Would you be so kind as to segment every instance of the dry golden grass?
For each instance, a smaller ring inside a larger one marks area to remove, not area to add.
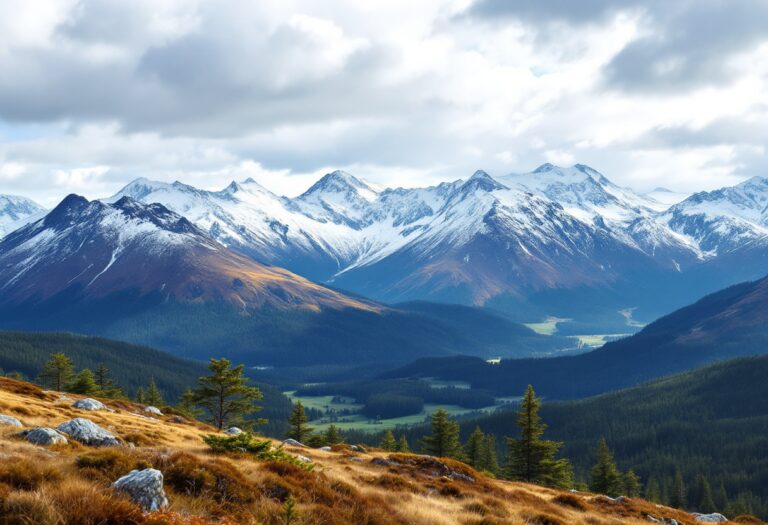
[[[209,454],[201,438],[215,430],[197,422],[175,423],[168,416],[152,419],[143,415],[142,408],[132,403],[104,400],[112,412],[84,412],[70,408],[77,396],[48,392],[19,381],[0,379],[0,413],[18,416],[27,427],[56,425],[74,417],[86,417],[136,446],[94,450],[76,443],[52,448],[35,447],[13,436],[17,429],[0,426],[0,525],[32,524],[49,525],[184,525],[233,524],[285,525],[284,503],[291,497],[296,503],[296,514],[290,525],[591,525],[648,524],[647,514],[672,518],[685,525],[695,524],[690,514],[634,499],[616,503],[590,494],[562,492],[533,485],[492,480],[458,462],[407,454],[390,454],[379,451],[359,453],[341,445],[330,452],[287,448],[312,458],[316,466],[311,472],[287,463],[263,463],[241,456],[234,458]],[[143,514],[132,502],[108,488],[113,481],[132,469],[151,467],[163,471],[170,508],[163,512]],[[761,523],[744,519],[742,523]]]

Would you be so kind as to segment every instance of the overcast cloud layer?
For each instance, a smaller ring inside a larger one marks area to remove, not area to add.
[[[684,192],[730,185],[753,175],[768,175],[768,0],[549,0],[428,0],[334,1],[168,0],[0,0],[0,193],[24,194],[50,206],[70,191],[94,197],[109,195],[137,176],[182,181],[210,189],[223,188],[230,180],[253,177],[280,194],[298,194],[323,172],[341,168],[384,186],[412,186],[465,177],[480,167],[494,173],[529,171],[544,162],[590,164],[618,183],[644,191],[661,185]]]

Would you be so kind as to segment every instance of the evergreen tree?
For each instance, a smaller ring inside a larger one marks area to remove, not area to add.
[[[181,394],[179,402],[176,408],[181,414],[190,419],[196,419],[204,412],[196,406],[196,395],[192,389],[188,388]]]
[[[507,438],[508,462],[506,469],[506,475],[509,479],[529,482],[533,482],[560,487],[565,487],[572,482],[572,470],[569,462],[565,459],[555,460],[554,457],[561,447],[562,443],[541,439],[547,427],[541,420],[539,415],[540,401],[536,396],[533,388],[529,384],[517,415],[517,423],[520,430],[520,439]]]
[[[717,508],[714,502],[714,500],[710,485],[706,477],[702,474],[700,474],[697,479],[691,503],[692,507],[698,512],[705,514],[716,512]]]
[[[646,487],[644,491],[644,496],[646,500],[658,503],[662,502],[661,494],[661,490],[659,486],[658,482],[654,477],[650,477],[647,482]]]
[[[604,437],[600,439],[597,450],[597,460],[591,471],[590,484],[590,489],[594,492],[607,495],[613,497],[620,495],[623,489],[624,484],[620,473],[615,464],[612,451],[610,450]]]
[[[139,387],[136,392],[135,399],[136,402],[140,404],[145,404],[146,399],[146,395],[143,387]]]
[[[687,503],[686,498],[686,491],[681,469],[676,468],[669,502],[670,506],[681,509],[685,508]]]
[[[463,460],[464,456],[462,447],[459,438],[460,426],[458,422],[450,420],[448,413],[444,409],[439,409],[431,416],[431,428],[432,434],[423,438],[423,445],[425,453],[433,456],[455,458],[453,459]]]
[[[57,391],[63,391],[70,382],[74,374],[74,369],[72,361],[63,353],[59,352],[50,355],[49,359],[44,366],[40,374],[39,378],[42,384]]]
[[[497,459],[496,439],[494,434],[486,434],[482,450],[482,457],[481,470],[497,475],[499,471],[499,467]]]
[[[194,391],[196,404],[205,409],[210,416],[212,423],[220,430],[229,425],[237,425],[243,427],[247,427],[254,423],[263,423],[263,420],[257,420],[249,424],[245,423],[244,418],[260,410],[255,402],[261,399],[262,395],[259,388],[248,386],[248,378],[244,376],[244,365],[233,366],[227,358],[217,359],[212,358],[208,366],[212,374],[198,379],[199,386]]]
[[[403,453],[409,453],[410,451],[410,447],[407,439],[405,435],[401,435],[398,441],[397,446],[397,451]]]
[[[147,405],[158,407],[161,407],[165,405],[163,398],[162,392],[158,388],[155,382],[154,377],[152,377],[147,388],[145,400]]]
[[[306,440],[310,437],[314,429],[307,424],[309,420],[305,412],[303,405],[300,401],[296,401],[288,421],[289,423],[289,430],[287,434],[287,437],[303,443]]]
[[[624,478],[624,493],[627,497],[634,498],[640,497],[640,479],[638,475],[631,469],[625,473]]]
[[[96,382],[100,391],[105,392],[111,388],[112,384],[109,374],[108,370],[105,365],[99,364],[96,370],[95,375]]]
[[[725,509],[728,503],[728,497],[724,482],[721,478],[720,482],[715,492],[714,497],[714,501],[716,505],[717,509]]]
[[[383,450],[388,451],[397,451],[397,443],[393,434],[391,430],[387,430],[384,434],[379,445]]]
[[[483,453],[486,445],[485,436],[479,426],[477,426],[470,436],[465,447],[466,452],[467,462],[473,467],[479,470],[484,470],[483,457]]]
[[[93,373],[90,369],[86,368],[79,372],[71,384],[69,385],[68,390],[73,393],[85,395],[95,395],[99,393],[99,388]]]
[[[344,440],[340,433],[338,429],[335,425],[331,424],[326,430],[324,434],[324,440],[327,445],[335,445],[343,442]]]

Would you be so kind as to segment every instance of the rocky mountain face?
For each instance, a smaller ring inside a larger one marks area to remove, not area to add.
[[[136,180],[109,200],[113,202],[126,195],[145,202],[158,202],[184,216],[220,242],[265,263],[278,265],[317,281],[389,302],[424,299],[527,309],[533,303],[546,303],[545,309],[597,295],[604,298],[604,307],[613,309],[660,304],[649,316],[668,311],[720,286],[761,275],[766,231],[763,215],[767,195],[765,179],[754,179],[738,186],[692,196],[671,206],[681,195],[659,190],[648,196],[617,186],[596,170],[580,164],[567,168],[545,164],[532,172],[494,177],[480,170],[470,178],[425,188],[379,189],[341,170],[327,174],[301,196],[292,199],[275,195],[250,179],[216,192],[203,191],[177,182],[172,184]],[[729,281],[727,267],[715,261],[742,250],[750,245],[748,264]]]
[[[17,228],[22,226],[27,222],[44,212],[44,208],[33,201],[24,197],[9,195],[0,195],[0,238]]]

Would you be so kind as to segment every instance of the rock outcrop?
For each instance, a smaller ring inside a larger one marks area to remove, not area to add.
[[[29,442],[38,445],[47,446],[61,444],[67,444],[68,442],[67,438],[56,430],[45,427],[37,428],[20,433]]]
[[[22,427],[23,425],[21,421],[14,417],[5,415],[0,415],[0,425],[6,425],[16,427]]]
[[[133,470],[126,475],[120,478],[112,484],[113,489],[126,494],[146,512],[152,512],[168,507],[168,501],[163,488],[163,474],[158,470],[149,468],[141,470]]]
[[[110,432],[100,427],[88,419],[80,418],[76,418],[58,426],[57,430],[68,435],[73,439],[83,444],[91,446],[116,446],[120,444],[119,440]]]
[[[75,402],[72,406],[77,409],[91,411],[103,410],[107,410],[107,407],[101,402],[95,399],[91,398],[84,398]]]

